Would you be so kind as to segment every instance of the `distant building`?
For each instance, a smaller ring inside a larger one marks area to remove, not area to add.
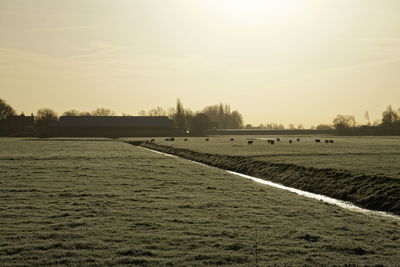
[[[23,115],[11,116],[6,119],[7,120],[2,120],[0,124],[0,135],[13,136],[30,136],[35,135],[34,132],[34,125],[35,121],[33,116],[26,116],[22,114]]]
[[[142,136],[168,136],[172,134],[172,122],[168,117],[164,116],[144,117],[146,116],[61,116],[58,122],[51,124],[50,135],[54,136],[77,137],[119,137]]]

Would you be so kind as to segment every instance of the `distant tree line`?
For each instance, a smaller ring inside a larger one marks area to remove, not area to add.
[[[207,130],[218,129],[257,129],[280,130],[303,130],[304,128],[302,124],[297,125],[291,124],[286,128],[283,124],[273,123],[260,124],[259,126],[253,126],[250,124],[243,125],[243,116],[236,110],[231,111],[230,105],[222,103],[208,106],[198,111],[193,111],[189,108],[185,108],[181,100],[177,99],[176,106],[165,110],[161,107],[157,107],[153,108],[148,111],[140,111],[138,116],[167,116],[171,119],[172,123],[178,134],[204,135]],[[322,124],[309,128],[316,130],[336,130],[337,134],[342,135],[400,135],[400,107],[396,110],[390,104],[383,113],[381,120],[370,123],[368,111],[365,114],[365,119],[369,122],[365,125],[359,125],[353,115],[345,115],[339,114],[333,119],[332,124]],[[17,116],[16,110],[4,100],[0,98],[0,136],[9,134],[10,122],[9,118],[14,118],[13,127],[21,131],[26,131],[23,126],[29,122],[34,122],[35,127],[40,130],[45,129],[53,122],[58,121],[59,117],[57,113],[51,109],[47,108],[42,108],[38,110],[35,117],[26,117],[23,113]],[[116,116],[115,112],[107,108],[98,108],[90,112],[84,112],[72,109],[62,113],[62,116]],[[126,113],[122,116],[129,116]],[[30,132],[32,127],[28,127]]]
[[[366,111],[365,116],[368,122],[366,125],[358,125],[353,115],[343,115],[339,114],[333,121],[333,126],[336,130],[339,135],[400,135],[400,107],[396,110],[390,105],[383,112],[381,121],[377,121],[371,124],[369,120],[369,113]]]
[[[229,104],[219,104],[208,106],[199,111],[193,111],[189,108],[185,108],[181,100],[178,99],[175,107],[165,110],[159,106],[148,111],[140,111],[139,116],[168,116],[172,121],[175,128],[182,133],[190,133],[196,135],[203,135],[207,129],[238,129],[243,127],[243,117],[237,110],[231,111]]]
[[[110,109],[104,108],[98,108],[91,112],[83,112],[76,110],[73,109],[66,111],[62,113],[62,116],[116,116],[116,113]]]
[[[237,129],[243,127],[243,117],[237,110],[231,111],[230,105],[224,104],[219,104],[208,106],[199,111],[193,111],[189,108],[185,108],[181,100],[178,99],[175,107],[170,108],[166,110],[160,107],[153,108],[148,111],[140,111],[138,116],[167,116],[171,119],[172,123],[178,134],[204,135],[206,130],[218,128],[227,129]],[[49,108],[40,108],[37,112],[35,117],[32,116],[32,120],[34,119],[35,128],[40,132],[46,131],[51,123],[59,121],[59,115],[53,110]],[[6,131],[6,127],[10,125],[10,121],[8,119],[13,117],[13,121],[21,121],[23,114],[16,118],[17,112],[8,104],[4,100],[0,99],[0,135],[5,135]],[[98,108],[90,112],[84,112],[73,109],[63,112],[61,116],[116,116],[115,112],[107,108]],[[129,116],[126,113],[122,116]]]
[[[342,135],[400,135],[400,107],[396,111],[390,104],[382,114],[382,118],[370,124],[369,114],[367,110],[364,116],[368,123],[365,125],[358,125],[355,118],[353,115],[345,115],[339,114],[333,119],[332,124],[320,124],[316,126],[311,126],[309,130],[330,131],[335,130],[337,134]],[[254,129],[277,130],[304,130],[302,123],[297,126],[290,124],[286,128],[283,124],[273,123],[267,123],[256,126],[247,123],[244,127],[246,129]]]

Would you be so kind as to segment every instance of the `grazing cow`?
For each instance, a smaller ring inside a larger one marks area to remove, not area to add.
[[[280,138],[277,138],[276,141],[280,142]]]
[[[290,145],[292,142],[292,140],[289,140]]]
[[[322,141],[319,139],[315,139],[316,144],[317,143],[320,143]]]
[[[253,140],[252,142],[251,140],[247,142],[249,144],[247,145],[253,144]]]
[[[151,139],[151,142],[155,142],[156,140],[155,139]]]
[[[170,138],[170,141],[175,141],[175,138]]]
[[[206,138],[205,141],[209,141],[209,138]]]
[[[334,140],[330,140],[330,143],[334,143]]]
[[[273,140],[271,140],[270,144],[273,145],[275,144],[275,141]]]
[[[300,138],[297,138],[297,142],[300,142]]]
[[[271,141],[271,140],[267,140],[267,141],[270,145]]]
[[[165,141],[170,141],[170,139],[168,138],[166,138]]]
[[[329,143],[329,140],[325,140],[325,143]]]
[[[187,137],[186,139],[185,137],[184,141],[188,141]]]
[[[234,141],[236,139],[232,138],[231,137],[230,141]]]

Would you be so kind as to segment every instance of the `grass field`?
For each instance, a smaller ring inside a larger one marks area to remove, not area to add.
[[[167,157],[122,142],[105,140],[50,140],[45,141],[1,138],[0,146],[0,266],[46,265],[118,265],[165,266],[228,265],[259,266],[272,265],[365,265],[396,266],[400,261],[400,226],[398,221],[358,214],[284,191],[261,185],[216,169],[198,165],[182,159]]]
[[[160,139],[155,142],[143,145],[149,148],[172,154],[209,165],[254,176],[299,189],[351,202],[365,208],[394,213],[400,215],[400,180],[397,174],[399,170],[399,138],[338,138],[328,137],[322,138],[322,143],[316,143],[315,138],[305,137],[290,137],[280,136],[280,141],[272,145],[267,143],[266,138],[237,138],[233,141],[226,137],[212,138],[192,138],[186,141],[182,138],[171,141]],[[333,140],[334,143],[325,143],[324,140]],[[252,144],[247,143],[251,140]]]
[[[400,137],[344,137],[322,136],[313,137],[307,136],[277,136],[282,140],[274,145],[267,144],[267,139],[275,139],[275,136],[220,136],[216,137],[209,137],[210,141],[206,142],[204,138],[189,138],[186,143],[183,138],[176,138],[176,142],[168,142],[161,138],[157,138],[157,144],[166,145],[174,147],[188,149],[205,153],[229,155],[250,157],[259,160],[263,160],[271,162],[288,163],[307,167],[330,168],[349,171],[359,174],[378,175],[382,175],[396,178],[400,178]],[[324,144],[325,139],[336,141],[332,144]],[[247,140],[255,140],[251,146],[247,144]],[[316,138],[321,139],[322,143],[314,143]],[[236,140],[231,142],[229,138],[233,138]],[[287,141],[293,140],[292,145]],[[295,141],[300,137],[300,142]]]

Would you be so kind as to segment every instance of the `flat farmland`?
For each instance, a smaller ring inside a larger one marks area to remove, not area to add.
[[[321,137],[299,136],[254,137],[220,137],[192,138],[186,140],[182,138],[176,138],[174,142],[159,138],[154,142],[141,144],[144,146],[223,169],[230,170],[268,180],[298,189],[331,197],[351,202],[356,205],[369,209],[389,212],[400,215],[400,181],[399,177],[400,165],[400,138],[392,137],[362,137],[352,138],[325,136]],[[275,140],[275,144],[269,144],[266,139]],[[318,139],[322,142],[316,143],[314,139]],[[326,144],[325,140],[332,141]]]
[[[183,159],[163,156],[122,142],[103,139],[15,139],[1,138],[0,144],[0,262],[2,266],[46,265],[138,265],[142,266],[263,265],[367,265],[396,266],[400,261],[400,223],[388,218],[370,217],[299,196],[295,194],[255,183],[214,168],[199,165]]]
[[[182,148],[205,153],[238,156],[244,156],[263,161],[294,164],[307,167],[324,168],[330,168],[348,171],[358,174],[379,175],[400,178],[400,137],[352,137],[318,136],[314,137],[306,136],[223,136],[217,137],[210,137],[208,142],[203,138],[189,138],[186,143],[183,138],[176,138],[176,142],[170,142],[160,138],[156,140],[157,144],[166,145],[178,148]],[[268,139],[275,139],[279,137],[281,141],[271,145],[267,143]],[[334,140],[333,144],[327,144],[324,140]],[[250,140],[255,141],[251,146],[246,143]],[[314,139],[320,139],[322,143],[316,143]],[[236,140],[230,141],[231,137]],[[296,142],[298,138],[301,142]],[[291,145],[288,140],[292,140]]]

